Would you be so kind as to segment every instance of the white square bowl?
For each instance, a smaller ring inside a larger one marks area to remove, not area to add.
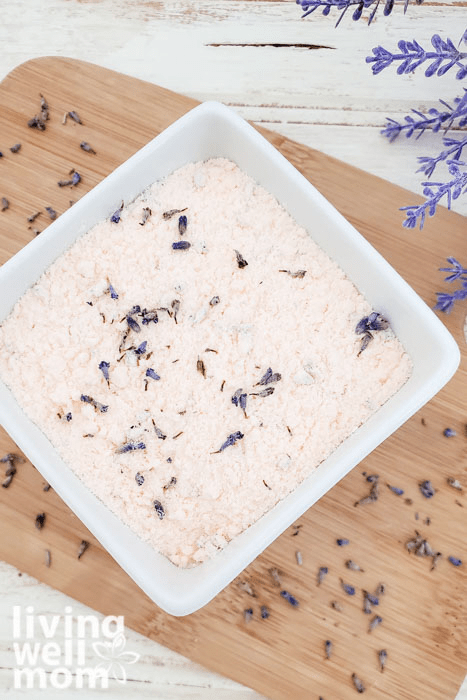
[[[313,238],[341,267],[374,308],[387,317],[413,362],[413,372],[406,384],[365,423],[349,437],[296,489],[250,527],[235,538],[212,559],[190,569],[178,568],[135,534],[98,500],[63,461],[47,438],[24,413],[8,388],[0,381],[0,422],[48,482],[122,567],[158,606],[173,615],[186,615],[202,607],[214,597],[278,536],[366,456],[439,391],[456,371],[460,358],[458,346],[440,321],[416,293],[357,231],[280,153],[251,126],[227,107],[215,102],[207,102],[191,110],[126,161],[5,264],[0,270],[0,322],[7,316],[15,303],[55,259],[81,235],[118,208],[123,199],[127,204],[149,185],[187,163],[217,157],[229,158],[274,196],[304,229],[313,228]]]

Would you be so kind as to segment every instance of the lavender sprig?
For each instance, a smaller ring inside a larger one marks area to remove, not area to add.
[[[454,66],[458,68],[456,79],[464,79],[467,75],[467,53],[458,50],[450,38],[443,40],[437,33],[431,37],[431,43],[434,51],[426,51],[415,39],[413,41],[399,40],[398,45],[399,52],[391,52],[381,46],[373,48],[373,55],[366,58],[366,63],[372,63],[372,71],[375,76],[394,63],[399,63],[397,70],[398,75],[411,73],[427,61],[432,61],[425,71],[425,76],[430,77],[434,75],[442,76]]]
[[[452,309],[456,301],[462,300],[467,297],[467,269],[462,266],[460,262],[453,257],[448,257],[447,262],[453,267],[440,268],[440,271],[451,273],[444,280],[448,282],[453,282],[458,280],[462,282],[462,287],[456,290],[451,294],[443,292],[437,292],[437,302],[434,308],[445,313],[449,313]]]
[[[404,117],[405,122],[399,122],[391,118],[387,118],[387,122],[381,133],[388,138],[390,142],[394,141],[402,132],[408,138],[415,134],[417,139],[423,134],[425,130],[430,130],[436,133],[443,127],[446,131],[454,126],[454,121],[459,120],[455,126],[462,128],[467,125],[467,89],[462,97],[456,97],[453,102],[454,107],[443,100],[439,100],[442,105],[446,108],[444,112],[434,108],[429,109],[426,114],[418,110],[413,109],[412,112],[419,118],[417,119],[410,115]]]
[[[446,149],[440,152],[438,156],[434,157],[419,157],[418,160],[421,166],[416,172],[421,172],[428,177],[430,178],[436,167],[440,162],[449,160],[460,161],[463,149],[467,146],[467,136],[460,140],[447,137],[443,139],[443,143]]]
[[[380,4],[380,0],[296,0],[296,3],[301,6],[304,11],[303,18],[312,13],[319,8],[322,8],[323,15],[327,16],[333,7],[342,11],[336,23],[337,27],[348,9],[354,6],[356,7],[352,15],[353,21],[358,21],[362,16],[363,10],[374,6],[368,20],[368,25],[372,22]],[[383,15],[388,16],[392,11],[395,3],[394,0],[384,0],[382,4],[384,4]],[[410,0],[404,0],[404,14],[406,11]],[[421,4],[424,0],[416,0],[416,4]]]
[[[456,199],[463,193],[467,192],[467,169],[464,171],[460,168],[466,168],[467,163],[460,161],[451,160],[446,162],[449,166],[449,174],[454,177],[448,182],[423,182],[423,193],[426,199],[421,205],[411,205],[399,208],[406,213],[406,218],[402,225],[407,228],[415,228],[418,222],[420,230],[423,229],[427,211],[430,217],[434,216],[437,207],[443,197],[446,196],[448,209],[450,209],[452,201]]]

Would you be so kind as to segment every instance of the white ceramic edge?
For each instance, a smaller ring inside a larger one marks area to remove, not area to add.
[[[273,147],[248,124],[223,104],[209,102],[195,108],[178,120],[118,168],[32,242],[6,263],[0,271],[0,280],[6,275],[18,271],[39,246],[45,246],[55,230],[61,231],[67,222],[84,210],[90,197],[97,198],[108,181],[118,181],[120,175],[131,169],[148,151],[152,151],[195,118],[207,114],[216,114],[254,138],[258,143],[299,186],[309,190],[310,198],[335,219],[337,228],[345,227],[358,237],[360,246],[370,253],[376,265],[397,280],[402,291],[431,328],[443,352],[443,361],[425,384],[423,391],[418,391],[404,403],[403,409],[364,439],[356,441],[354,433],[309,477],[291,494],[281,501],[258,521],[235,539],[215,558],[193,569],[181,570],[176,567],[178,577],[185,580],[186,590],[182,599],[175,599],[170,590],[162,590],[157,581],[149,581],[140,568],[134,566],[115,541],[113,529],[107,528],[101,532],[94,513],[89,512],[91,506],[94,510],[96,500],[88,490],[90,503],[77,502],[75,486],[56,476],[50,463],[44,460],[29,432],[30,425],[20,424],[2,403],[0,407],[0,420],[6,429],[52,486],[60,481],[60,486],[56,490],[109,552],[136,582],[161,608],[174,615],[186,615],[203,606],[234,578],[283,531],[373,449],[434,395],[450,378],[458,366],[460,354],[457,345],[442,323],[412,289],[309,182]],[[189,580],[198,577],[202,567],[211,569],[208,584],[192,586]],[[345,453],[345,470],[331,470],[331,476],[322,473],[326,466],[342,459]],[[118,526],[122,525],[116,517],[110,514]],[[319,477],[321,484],[315,484]],[[106,507],[99,503],[99,509]]]

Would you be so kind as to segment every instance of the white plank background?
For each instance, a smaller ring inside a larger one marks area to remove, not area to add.
[[[426,47],[435,31],[457,43],[467,27],[467,1],[441,0],[410,6],[406,16],[398,5],[389,18],[378,17],[369,28],[364,21],[353,23],[349,15],[335,30],[336,13],[327,18],[317,13],[303,21],[294,0],[259,1],[251,0],[90,0],[0,0],[0,79],[22,61],[45,55],[68,56],[92,62],[150,81],[200,100],[217,99],[235,108],[242,116],[419,193],[420,174],[416,174],[418,155],[436,155],[441,137],[427,133],[417,141],[399,139],[391,145],[379,133],[386,116],[401,118],[413,108],[426,111],[441,98],[449,102],[463,91],[454,74],[426,79],[422,72],[400,78],[391,67],[375,78],[365,60],[375,45],[395,48],[399,39],[416,39]],[[131,697],[171,700],[262,700],[257,693],[212,673],[136,633],[127,630],[127,649],[140,653],[140,662],[128,668],[131,674],[125,686],[116,684],[104,692],[108,700]],[[85,614],[88,608],[0,562],[0,693],[12,700],[24,694],[12,688],[13,651],[11,645],[12,605],[34,604],[36,614],[62,614],[67,605],[72,605],[75,614]],[[47,699],[69,698],[75,691],[47,691]],[[467,216],[467,194],[452,207]],[[86,699],[93,700],[104,691],[86,691]],[[467,700],[467,682],[457,698]],[[43,697],[40,691],[28,691],[28,698]],[[416,231],[406,234],[418,236],[423,246],[423,233]],[[288,45],[279,47],[257,45],[276,43]],[[319,48],[299,48],[298,44],[312,45]],[[411,202],[394,202],[395,208]],[[310,688],[310,698],[317,689]]]

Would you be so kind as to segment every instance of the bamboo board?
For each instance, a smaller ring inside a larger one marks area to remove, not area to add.
[[[204,609],[185,618],[174,618],[160,611],[114,562],[52,490],[43,492],[43,479],[30,463],[22,464],[9,488],[0,490],[0,557],[39,579],[106,614],[124,614],[127,625],[201,663],[251,687],[275,700],[355,697],[350,675],[355,672],[365,683],[368,699],[447,700],[454,698],[467,670],[466,565],[455,568],[445,558],[451,554],[467,560],[466,527],[467,523],[464,494],[447,486],[446,477],[456,477],[467,487],[465,460],[467,449],[464,400],[467,390],[465,342],[462,331],[464,312],[460,308],[444,319],[463,349],[462,365],[453,380],[436,398],[357,467],[299,520],[300,529],[286,531],[239,578],[251,583],[258,596],[254,599],[233,583]],[[0,85],[0,196],[10,200],[10,208],[0,214],[0,262],[4,262],[48,223],[44,212],[29,226],[27,216],[50,205],[59,213],[157,133],[196,104],[192,99],[90,64],[63,58],[42,58],[20,65]],[[263,132],[318,188],[365,235],[431,306],[442,283],[438,268],[448,254],[465,260],[466,219],[443,210],[420,233],[403,230],[398,206],[416,200],[412,194],[272,132]],[[407,554],[404,544],[418,528],[444,556],[436,569],[430,573],[430,560]],[[361,588],[372,591],[382,581],[388,588],[377,609],[384,622],[369,635],[369,616],[363,614]],[[26,128],[27,120],[38,112],[39,91],[47,97],[52,115],[44,133]],[[380,473],[381,495],[376,503],[356,508],[353,503],[367,493],[369,486],[361,472]],[[300,608],[292,608],[282,599],[268,572],[272,566],[280,569],[284,587],[300,600]],[[74,167],[84,176],[78,188],[66,191],[55,184]],[[417,482],[430,478],[437,491],[431,500],[423,499]],[[376,651],[385,648],[389,658],[384,674],[379,671]],[[0,454],[16,450],[9,437],[0,433]],[[76,109],[84,123],[62,122],[64,112]],[[320,587],[315,584],[318,567],[327,565],[330,573]],[[43,511],[47,514],[46,526],[40,532],[33,526],[36,514]],[[357,596],[345,596],[339,578],[357,587]],[[385,488],[386,482],[402,487],[406,493],[400,498]],[[83,538],[92,544],[79,561],[76,553]],[[343,564],[351,557],[365,572],[348,571]],[[324,660],[324,640],[333,640],[332,659]],[[95,156],[80,150],[79,143],[87,140],[97,152]],[[245,607],[253,607],[254,617],[247,625],[242,617]],[[260,620],[259,607],[265,603],[271,612],[268,620]],[[446,439],[441,431],[448,426],[457,430],[457,437]],[[52,567],[45,568],[44,549],[52,552]],[[336,537],[349,538],[349,547],[336,547]],[[20,153],[11,154],[8,147],[21,141]],[[303,566],[296,565],[295,551],[302,552]],[[342,612],[329,606],[332,600],[340,601]]]

